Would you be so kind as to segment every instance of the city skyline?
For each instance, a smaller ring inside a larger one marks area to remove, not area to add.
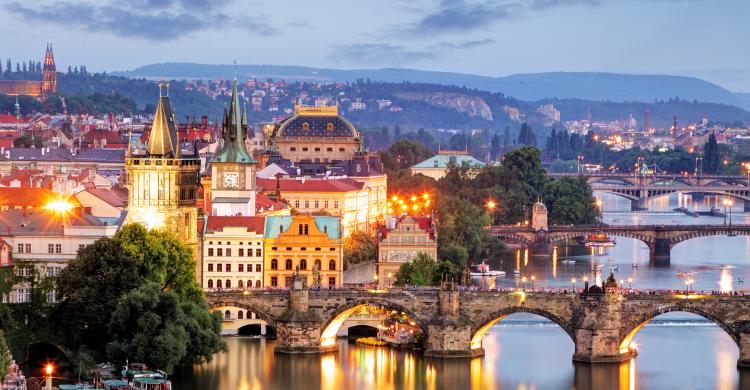
[[[493,76],[552,71],[598,71],[635,74],[666,74],[698,77],[737,92],[750,92],[750,48],[745,40],[733,39],[742,35],[742,17],[750,12],[750,4],[737,0],[727,0],[707,7],[708,2],[697,0],[542,0],[475,2],[469,1],[370,2],[353,4],[341,1],[287,5],[231,1],[211,2],[203,0],[142,0],[125,7],[107,1],[94,3],[84,0],[30,4],[1,0],[0,32],[9,38],[0,56],[15,61],[39,57],[38,48],[46,42],[53,41],[60,69],[81,64],[94,71],[128,70],[143,65],[160,62],[232,63],[296,65],[350,69],[392,67],[459,72]],[[242,41],[240,51],[233,46]]]

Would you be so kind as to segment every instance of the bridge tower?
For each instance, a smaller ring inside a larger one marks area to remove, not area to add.
[[[483,348],[471,349],[472,331],[472,325],[470,321],[459,313],[459,293],[454,282],[442,282],[439,292],[438,311],[427,324],[427,339],[425,343],[425,356],[451,358],[482,356],[484,352]]]
[[[309,290],[303,277],[295,273],[292,283],[292,287],[289,291],[290,295],[289,308],[279,316],[276,322],[277,330],[277,340],[274,352],[292,354],[312,354],[336,350],[335,341],[325,347],[321,346],[321,331],[323,324],[321,317],[309,310]]]
[[[532,210],[532,228],[537,231],[542,230],[548,230],[548,212],[546,207],[540,200],[533,205]]]

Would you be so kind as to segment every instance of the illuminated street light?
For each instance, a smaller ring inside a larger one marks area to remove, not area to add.
[[[532,291],[536,290],[535,289],[535,276],[533,275],[531,276],[532,284]]]
[[[576,278],[572,278],[571,280],[573,288],[573,292],[577,291],[576,290]]]
[[[52,390],[52,375],[54,372],[54,367],[53,365],[48,363],[45,367],[46,381],[46,389],[48,390]]]
[[[489,200],[487,203],[487,208],[491,210],[489,211],[494,211],[496,204],[493,200]]]
[[[628,278],[629,288],[630,289],[632,289],[632,280],[633,280],[632,278]]]

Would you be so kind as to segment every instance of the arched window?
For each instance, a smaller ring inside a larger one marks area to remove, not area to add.
[[[271,269],[273,270],[277,270],[278,268],[278,263],[277,259],[272,259],[271,262]]]
[[[314,263],[314,265],[318,270],[322,270],[322,266],[321,261],[320,259],[316,259]]]
[[[329,270],[333,271],[336,270],[336,261],[334,260],[330,260],[329,263]]]
[[[225,319],[229,319],[231,318],[231,314],[230,310],[226,310],[224,314]]]
[[[209,289],[213,288],[213,280],[209,279],[208,282],[207,286],[208,286]]]
[[[287,259],[285,263],[285,269],[288,270],[292,270],[293,268],[293,264],[291,259]]]
[[[260,280],[256,280],[255,285],[256,288],[261,288],[261,282]]]
[[[333,123],[329,122],[328,122],[326,127],[327,131],[332,131],[334,130],[334,126]]]
[[[302,126],[305,131],[309,130],[309,123],[305,122],[304,122]]]
[[[222,281],[219,279],[217,279],[216,283],[216,287],[220,289],[222,288]]]
[[[231,282],[228,278],[225,282],[225,288],[230,289],[231,287]]]
[[[305,259],[301,259],[299,265],[299,269],[302,270],[307,270],[307,263]]]
[[[238,288],[242,289],[243,287],[244,289],[244,285],[242,280],[239,280],[238,283]]]
[[[244,312],[241,310],[238,311],[238,317],[236,318],[240,319],[244,319]]]

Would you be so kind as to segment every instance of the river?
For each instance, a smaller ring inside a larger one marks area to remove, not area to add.
[[[695,315],[678,312],[661,315],[644,327],[636,336],[639,353],[635,359],[621,364],[588,366],[571,363],[574,346],[569,336],[555,324],[539,316],[519,313],[506,317],[491,329],[482,341],[486,356],[474,359],[442,360],[423,358],[419,352],[398,351],[387,347],[366,347],[340,340],[338,352],[315,356],[290,356],[273,354],[273,340],[238,337],[227,338],[228,351],[216,355],[212,361],[176,373],[174,377],[175,390],[222,389],[514,389],[721,389],[750,388],[750,370],[737,370],[738,349],[733,340],[719,327]],[[718,236],[688,240],[673,247],[670,266],[650,265],[647,246],[636,240],[618,237],[616,246],[605,253],[590,254],[585,248],[559,247],[552,258],[533,258],[518,250],[498,263],[508,274],[490,283],[501,286],[522,286],[520,275],[528,276],[526,287],[531,288],[530,276],[534,276],[534,288],[572,286],[574,277],[579,287],[583,277],[603,277],[591,271],[601,267],[605,278],[611,269],[616,277],[635,288],[684,288],[684,278],[676,277],[679,272],[692,273],[693,288],[701,290],[745,290],[744,280],[750,280],[750,238]],[[649,212],[630,212],[630,201],[604,194],[595,194],[603,199],[604,222],[614,224],[722,224],[723,218],[703,216],[696,218],[672,212],[673,208],[684,205],[693,210],[708,210],[722,202],[718,197],[707,197],[699,201],[680,195],[658,198],[649,203]],[[732,223],[750,223],[750,217],[737,207],[732,216]]]

